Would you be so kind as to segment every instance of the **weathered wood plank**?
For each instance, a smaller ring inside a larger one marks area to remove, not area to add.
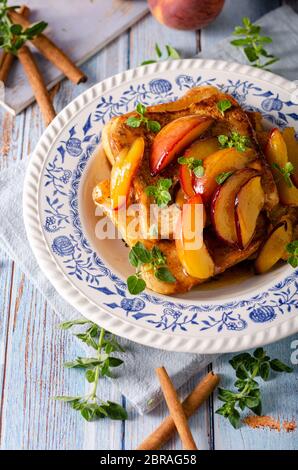
[[[201,49],[205,52],[218,44],[220,48],[220,40],[229,36],[230,36],[235,26],[241,24],[243,17],[248,16],[253,21],[254,21],[271,10],[280,6],[280,0],[264,0],[260,2],[259,0],[242,1],[236,0],[226,0],[224,8],[216,20],[206,28],[201,31]]]
[[[257,449],[264,450],[297,450],[297,431],[291,433],[272,431],[268,429],[251,429],[245,424],[238,430],[233,429],[231,425],[222,417],[216,414],[214,415],[215,429],[215,449],[226,449],[241,450],[246,449],[253,450]],[[265,383],[258,379],[261,384],[261,388],[263,396],[263,414],[271,416],[282,421],[295,419],[297,422],[298,414],[297,396],[298,390],[298,369],[296,364],[293,374],[273,374],[273,378]],[[272,358],[276,357],[290,365],[292,351],[291,344],[298,336],[294,336],[265,347],[264,348]],[[220,374],[222,378],[221,386],[224,388],[231,388],[234,380],[234,374],[231,367],[228,363],[231,355],[224,355],[214,363],[214,370]],[[223,404],[215,398],[214,409],[218,408]],[[244,416],[250,414],[245,412]]]

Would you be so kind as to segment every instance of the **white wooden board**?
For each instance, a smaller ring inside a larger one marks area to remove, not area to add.
[[[145,15],[148,9],[146,0],[34,0],[27,0],[26,3],[31,11],[30,22],[45,20],[49,25],[45,33],[70,56],[77,64],[81,64],[102,48],[109,42],[120,34]],[[8,80],[4,95],[2,89],[0,95],[0,104],[14,114],[18,113],[34,101],[34,97],[24,75],[21,65],[16,60]],[[36,59],[44,77],[48,89],[62,79],[63,75],[50,63],[43,58],[39,53],[35,52]],[[16,2],[10,1],[11,6]]]

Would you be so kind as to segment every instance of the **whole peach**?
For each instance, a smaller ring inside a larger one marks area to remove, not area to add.
[[[206,26],[216,18],[222,9],[225,0],[147,0],[152,13],[159,22],[171,28],[183,30],[191,30],[200,29]]]

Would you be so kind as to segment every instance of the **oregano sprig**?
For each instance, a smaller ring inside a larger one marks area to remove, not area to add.
[[[94,357],[78,357],[64,364],[65,368],[78,368],[85,369],[85,377],[88,382],[93,384],[91,392],[84,396],[56,396],[54,399],[68,403],[74,409],[80,412],[83,418],[89,421],[102,418],[118,419],[122,420],[127,419],[127,412],[120,404],[109,401],[104,401],[98,397],[97,392],[100,377],[108,376],[112,378],[112,369],[121,365],[124,361],[112,355],[113,352],[123,352],[124,350],[116,340],[115,337],[94,323],[84,319],[78,320],[70,320],[59,325],[61,329],[68,329],[80,325],[84,325],[88,327],[82,332],[76,334],[77,338],[95,350]]]
[[[244,152],[250,144],[250,140],[247,136],[241,135],[237,132],[236,131],[232,131],[230,135],[219,135],[218,137],[218,141],[220,144],[221,148],[232,148],[232,147],[236,148],[236,150],[240,152]]]
[[[0,0],[0,46],[5,52],[9,52],[16,55],[19,49],[24,45],[27,40],[30,40],[39,35],[44,31],[48,24],[43,21],[33,24],[28,28],[24,28],[19,24],[15,24],[10,20],[9,15],[9,11],[15,10],[18,6],[7,6],[7,0]]]
[[[238,38],[231,41],[231,45],[242,48],[246,57],[251,64],[256,67],[265,69],[279,60],[280,59],[271,54],[265,49],[265,45],[272,43],[272,38],[268,36],[261,36],[261,27],[252,23],[248,17],[244,17],[242,20],[242,26],[236,26],[232,34]]]
[[[220,112],[223,117],[225,112],[225,111],[231,108],[232,107],[232,103],[227,99],[222,99],[224,100],[220,100],[217,104],[217,107]]]
[[[271,371],[291,373],[293,369],[277,359],[271,359],[266,353],[263,348],[257,348],[252,355],[247,352],[236,355],[229,362],[236,373],[236,380],[234,384],[237,391],[219,388],[218,391],[218,397],[220,401],[224,402],[223,406],[219,408],[216,412],[228,419],[234,428],[239,428],[241,419],[240,412],[247,408],[257,415],[261,415],[262,411],[262,399],[260,387],[256,379],[259,377],[266,382],[269,379]]]
[[[136,295],[142,292],[146,287],[146,283],[141,277],[141,267],[148,271],[153,271],[154,275],[158,280],[171,283],[175,282],[176,280],[167,266],[167,262],[166,257],[162,251],[156,246],[155,246],[150,250],[145,247],[143,243],[137,242],[131,250],[129,254],[129,261],[132,266],[136,268],[136,274],[128,277],[127,282],[128,290],[132,295]]]
[[[173,59],[171,60],[180,59],[180,55],[177,50],[170,45],[166,45],[165,48],[165,57],[159,45],[156,42],[155,47],[155,52],[157,56],[157,59],[149,59],[142,62],[141,65],[146,65],[158,62],[162,60],[166,60]]]
[[[186,165],[197,177],[201,177],[204,175],[204,171],[203,162],[201,159],[197,159],[193,157],[179,157],[178,159],[178,163],[182,165]]]
[[[148,196],[152,196],[155,200],[155,201],[158,206],[158,207],[162,208],[166,207],[171,200],[171,195],[169,191],[172,185],[172,180],[169,178],[160,178],[155,185],[150,185],[145,188],[145,192]]]
[[[139,116],[133,116],[129,117],[126,121],[126,123],[129,127],[136,128],[140,127],[143,123],[146,127],[148,131],[149,130],[155,133],[159,132],[161,128],[161,124],[157,121],[151,120],[145,115],[146,113],[146,108],[142,103],[138,103],[136,107],[136,112]]]

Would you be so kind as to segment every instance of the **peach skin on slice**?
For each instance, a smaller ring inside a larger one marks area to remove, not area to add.
[[[241,169],[247,166],[255,157],[255,153],[252,149],[248,149],[244,152],[239,152],[234,148],[228,148],[226,149],[222,149],[208,156],[204,159],[203,164],[205,171],[204,176],[200,177],[195,177],[194,188],[195,192],[203,196],[204,203],[207,203],[217,187],[216,177],[222,173]]]
[[[291,242],[292,236],[292,226],[291,221],[288,219],[282,221],[275,226],[272,230],[267,239],[261,247],[259,254],[255,262],[255,266],[256,272],[260,274],[265,272],[272,268],[284,255],[286,245]]]
[[[112,209],[116,210],[125,203],[130,189],[132,180],[142,160],[145,146],[144,139],[141,137],[135,139],[135,140],[129,149],[123,149],[116,160],[111,171],[111,187],[110,192]]]
[[[209,155],[219,150],[220,146],[217,137],[211,137],[195,141],[185,152],[184,155],[185,158],[194,158],[199,160],[203,160]],[[195,177],[193,172],[189,169],[187,165],[180,165],[179,173],[180,181],[182,187],[185,193],[189,198],[195,195],[194,187],[194,183]]]
[[[213,196],[211,208],[211,215],[212,223],[218,238],[231,245],[238,245],[238,238],[235,219],[235,211],[234,209],[236,196],[242,186],[254,176],[258,176],[258,172],[256,170],[249,168],[244,168],[244,169],[236,171],[229,179],[220,186]]]
[[[242,186],[237,194],[235,202],[235,214],[236,224],[239,246],[243,249],[249,244],[255,232],[258,217],[264,205],[264,192],[261,183],[261,176],[254,176]]]
[[[285,141],[287,147],[288,159],[293,165],[294,167],[294,172],[292,173],[291,178],[296,187],[298,187],[298,141],[296,140],[295,133],[295,129],[291,127],[284,129],[283,133],[283,137]]]
[[[175,241],[177,253],[179,259],[187,274],[198,279],[206,279],[213,276],[215,271],[215,266],[213,261],[203,240],[204,213],[202,214],[203,220],[199,219],[199,227],[196,227],[199,215],[198,209],[197,205],[202,205],[202,200],[198,194],[188,201],[183,210],[181,229],[178,236]],[[201,232],[201,236],[197,235]]]
[[[161,130],[156,136],[153,142],[150,158],[150,168],[152,176],[155,176],[159,173],[181,152],[193,141],[200,135],[207,130],[213,121],[212,119],[195,115],[190,115],[179,118],[172,121],[161,129]]]

